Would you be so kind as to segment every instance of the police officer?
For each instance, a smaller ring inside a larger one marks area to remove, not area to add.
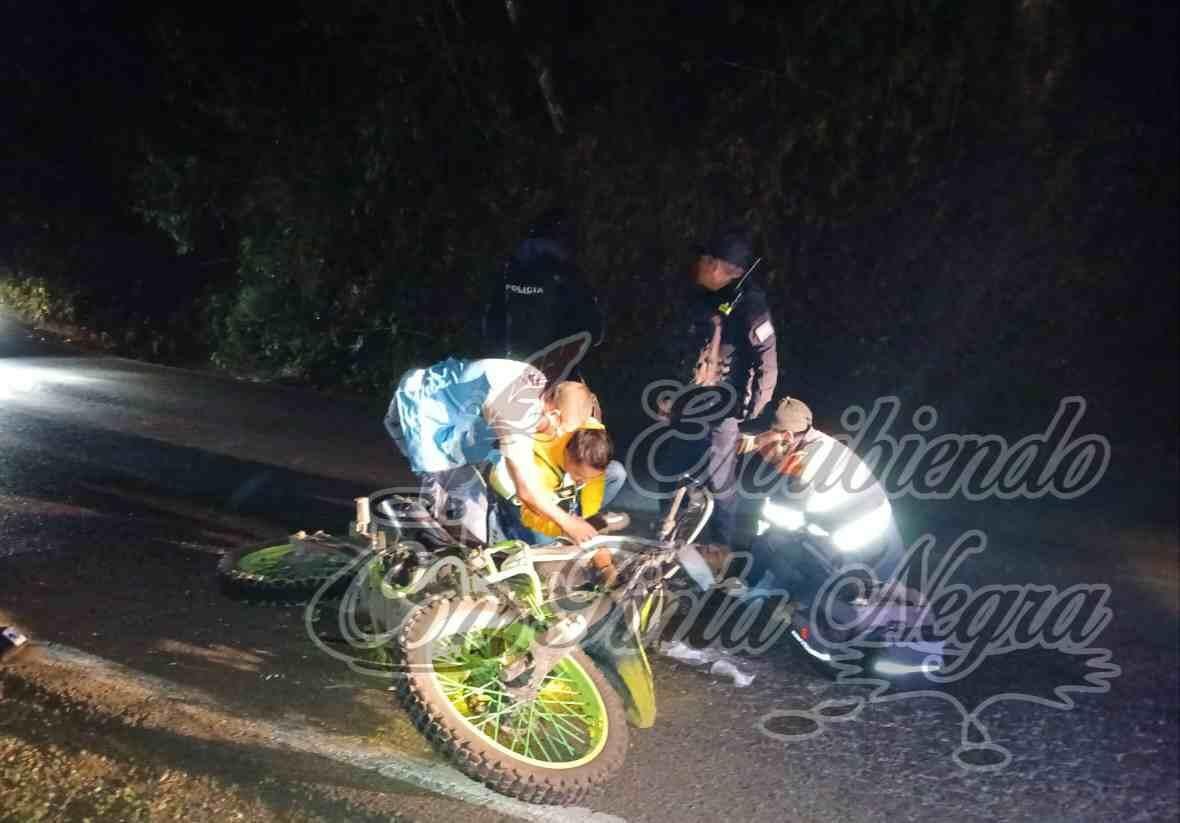
[[[529,227],[527,235],[491,282],[483,326],[486,356],[530,361],[551,380],[564,379],[568,374],[557,374],[568,365],[568,352],[554,352],[547,358],[535,356],[558,341],[580,333],[587,333],[593,346],[601,343],[604,333],[604,320],[597,296],[574,261],[577,230],[572,216],[563,209],[551,209],[538,217]]]
[[[728,400],[722,413],[713,414],[695,448],[705,450],[695,463],[702,468],[714,497],[713,533],[718,542],[730,544],[737,507],[737,452],[740,422],[760,416],[775,392],[778,369],[775,331],[764,292],[758,284],[755,271],[760,259],[755,257],[749,231],[740,225],[730,225],[718,231],[700,251],[692,270],[692,288],[684,307],[684,316],[675,333],[682,378],[695,387],[719,386]]]

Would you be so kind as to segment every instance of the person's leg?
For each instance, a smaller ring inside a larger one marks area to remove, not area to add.
[[[549,535],[523,526],[526,536],[520,537],[533,546],[546,545],[555,542],[556,538]]]
[[[671,437],[663,441],[661,448],[651,457],[649,468],[655,476],[655,482],[651,488],[658,494],[659,506],[658,515],[652,526],[658,527],[666,521],[677,487],[681,484],[683,475],[702,477],[707,475],[710,453],[710,436],[708,430],[685,437]]]
[[[488,503],[485,483],[474,466],[464,466],[449,471],[436,473],[432,476],[447,501],[459,504],[462,510],[456,517],[446,516],[447,525],[460,527],[464,535],[469,536],[477,542],[486,543],[488,538]]]
[[[615,499],[625,484],[627,479],[626,470],[621,462],[616,460],[611,460],[605,470],[604,490],[601,508],[605,510],[608,505]]]
[[[491,531],[488,542],[493,543],[511,539],[517,539],[517,531],[519,527],[519,517],[517,507],[495,493],[490,493],[489,498],[489,520]]]
[[[543,545],[553,542],[555,538],[527,527],[523,524],[520,514],[520,508],[500,499],[495,502],[496,510],[496,519],[502,536],[497,539],[509,539],[522,540],[531,545]]]
[[[714,508],[711,530],[718,542],[729,545],[732,541],[739,499],[737,492],[737,458],[736,449],[739,436],[738,421],[733,418],[726,418],[711,429],[707,471],[709,488],[714,498]]]
[[[419,498],[424,501],[428,511],[433,518],[444,526],[448,525],[447,505],[447,491],[446,486],[447,472],[433,473],[428,472],[420,474]]]

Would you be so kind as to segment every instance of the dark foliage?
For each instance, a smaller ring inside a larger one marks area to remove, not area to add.
[[[23,10],[1,73],[17,113],[6,139],[7,223],[2,241],[10,302],[37,305],[27,277],[49,287],[40,312],[99,326],[138,351],[183,358],[202,350],[224,367],[383,393],[403,367],[450,352],[477,353],[479,305],[486,279],[539,211],[558,203],[581,214],[580,259],[610,306],[610,335],[586,370],[612,416],[634,414],[638,389],[648,377],[676,376],[654,353],[651,334],[673,314],[692,246],[722,220],[742,219],[754,226],[767,261],[761,271],[780,326],[783,389],[807,397],[822,418],[885,393],[940,407],[949,423],[1029,428],[1022,420],[1044,421],[1061,395],[1090,396],[1096,426],[1120,426],[1129,405],[1157,431],[1171,428],[1175,371],[1175,10],[1162,4],[1024,2],[749,3],[515,4],[521,15],[514,26],[502,4],[359,0],[349,3],[296,2],[278,16],[122,5],[47,6]],[[567,123],[559,136],[538,80],[538,67],[549,68]]]

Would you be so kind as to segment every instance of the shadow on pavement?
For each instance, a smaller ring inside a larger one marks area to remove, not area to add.
[[[127,781],[133,773],[148,770],[162,784],[170,770],[178,770],[194,776],[210,778],[262,803],[284,817],[295,813],[329,819],[376,821],[390,819],[388,811],[381,815],[340,795],[340,789],[380,796],[384,805],[396,804],[399,798],[433,796],[422,789],[322,756],[254,742],[234,742],[216,738],[216,729],[206,735],[167,730],[143,722],[142,718],[121,717],[96,711],[94,707],[0,670],[0,684],[5,694],[5,711],[0,714],[0,733],[21,739],[38,748],[54,746],[72,754],[88,752],[111,759]],[[60,721],[63,715],[70,718],[68,725]]]
[[[226,704],[277,718],[296,712],[347,734],[401,738],[406,745],[426,750],[386,691],[387,682],[363,679],[317,649],[305,633],[301,608],[246,607],[220,595],[214,571],[220,550],[281,539],[298,529],[344,532],[352,515],[351,498],[373,491],[360,485],[125,434],[85,429],[38,417],[31,447],[0,452],[0,622],[19,625],[35,638],[64,643],[145,672],[208,691]]]

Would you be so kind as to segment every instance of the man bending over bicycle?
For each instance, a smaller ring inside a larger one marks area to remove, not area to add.
[[[487,542],[487,495],[477,465],[501,455],[523,505],[554,522],[575,543],[592,538],[597,532],[585,519],[562,510],[543,486],[533,459],[533,445],[536,438],[554,439],[583,426],[595,405],[594,396],[584,384],[568,381],[550,384],[539,370],[525,362],[503,359],[462,360],[451,358],[426,368],[413,369],[401,377],[385,418],[385,427],[415,473],[423,480],[424,492],[433,498],[436,516],[441,513],[448,499],[463,501],[462,529],[480,542]]]
[[[540,438],[534,441],[533,454],[541,484],[563,510],[591,519],[613,500],[626,481],[626,472],[620,461],[612,460],[613,444],[604,426],[593,416],[576,431],[551,439]],[[563,533],[561,527],[552,520],[522,504],[502,460],[494,469],[489,483],[498,496],[497,512],[499,525],[505,538],[522,539],[534,545],[551,542]]]

